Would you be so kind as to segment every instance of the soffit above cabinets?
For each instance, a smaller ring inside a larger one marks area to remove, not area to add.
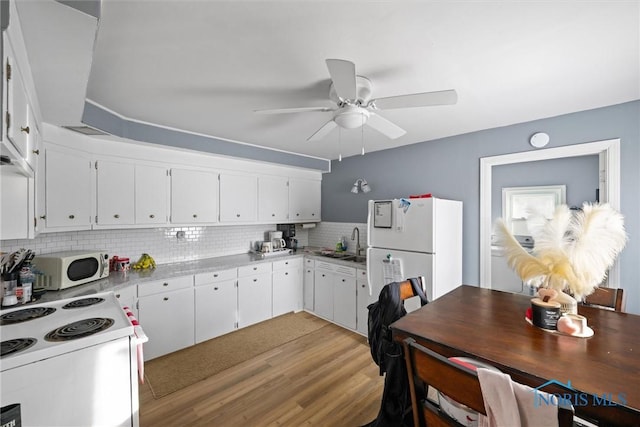
[[[618,1],[572,2],[432,2],[324,1],[302,2],[276,1],[101,1],[100,20],[54,0],[33,0],[17,4],[44,120],[55,125],[80,125],[87,101],[128,121],[181,131],[225,142],[327,159],[342,157],[375,151],[640,99],[640,2]],[[387,110],[379,113],[408,132],[394,141],[368,127],[330,132],[322,141],[306,142],[307,138],[331,118],[331,111],[259,116],[253,110],[294,107],[333,107],[328,97],[330,80],[325,61],[328,57],[354,61],[357,73],[371,79],[375,97],[453,89],[459,94],[455,105]],[[203,139],[202,150],[210,145]]]

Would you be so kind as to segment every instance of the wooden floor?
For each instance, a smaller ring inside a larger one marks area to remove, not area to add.
[[[140,385],[140,423],[141,427],[172,426],[317,426],[360,426],[374,420],[379,409],[383,387],[383,377],[378,376],[378,368],[373,361],[365,338],[335,325],[331,324],[314,332],[209,378],[160,399],[155,399],[147,385]]]

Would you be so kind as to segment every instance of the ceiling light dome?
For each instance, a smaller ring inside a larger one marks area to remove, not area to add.
[[[336,111],[334,117],[334,121],[341,127],[348,129],[354,129],[360,127],[365,123],[366,123],[369,117],[369,112],[365,109],[361,107],[353,105],[345,105]]]

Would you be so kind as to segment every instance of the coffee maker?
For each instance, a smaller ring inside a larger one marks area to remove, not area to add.
[[[295,232],[295,224],[277,224],[277,230],[282,231],[282,237],[285,241],[286,247],[293,250],[297,249],[297,240],[295,237],[296,233]]]

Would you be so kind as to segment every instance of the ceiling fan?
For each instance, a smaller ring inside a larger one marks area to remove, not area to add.
[[[333,118],[326,123],[306,140],[315,141],[321,139],[337,126],[348,129],[358,128],[366,124],[391,139],[396,139],[404,135],[406,131],[388,120],[377,114],[376,110],[384,110],[404,108],[455,104],[457,100],[457,94],[455,90],[445,90],[441,91],[417,93],[379,98],[375,99],[371,98],[372,90],[372,82],[365,77],[356,75],[354,62],[338,59],[327,59],[326,62],[332,82],[329,93],[329,98],[335,103],[336,107],[308,107],[254,110],[258,114],[273,114],[311,112],[333,112]]]

